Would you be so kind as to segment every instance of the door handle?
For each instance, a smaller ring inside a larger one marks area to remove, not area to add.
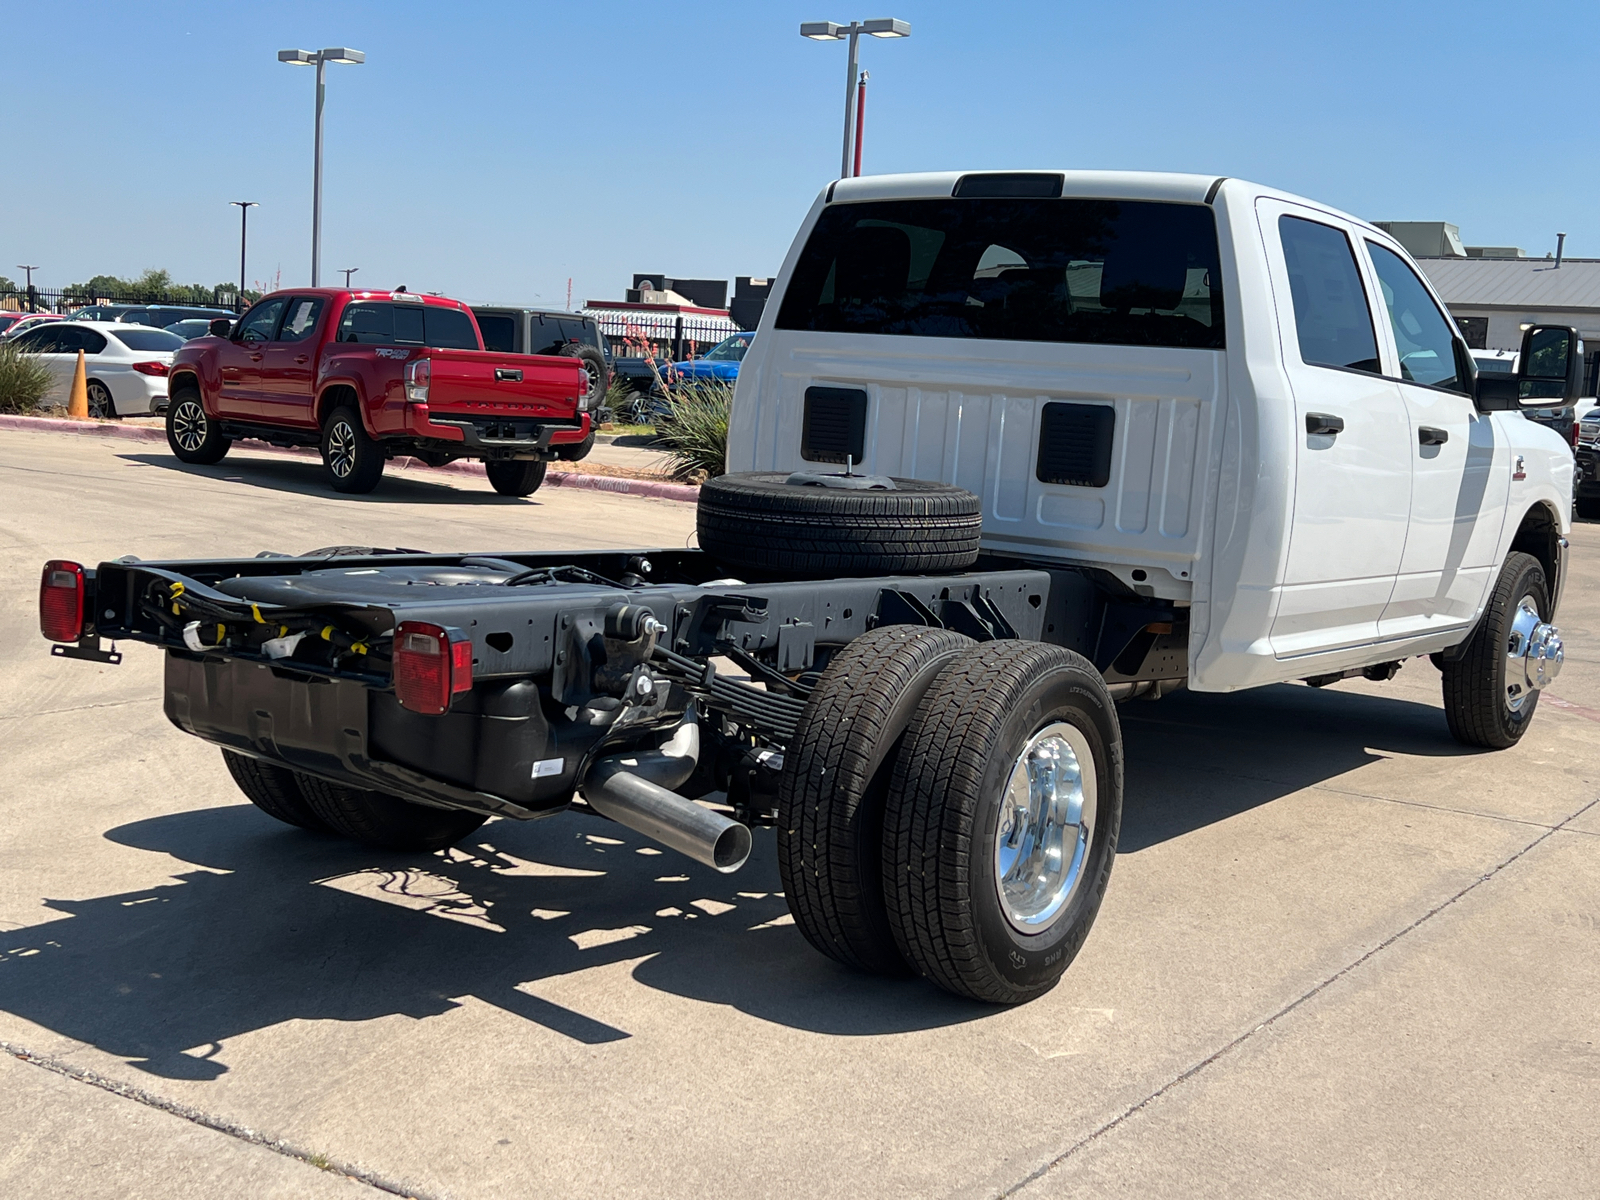
[[[263,360],[263,355],[259,353],[253,353],[249,355],[252,362],[259,362]]]
[[[299,355],[294,358],[294,362],[298,365],[302,365],[309,362],[309,355]]]
[[[1312,412],[1306,414],[1305,421],[1307,433],[1314,436],[1321,435],[1336,435],[1344,430],[1345,424],[1341,417],[1330,414]]]
[[[521,382],[523,379],[523,373],[522,369],[499,368],[495,368],[495,378],[497,382]]]
[[[1420,426],[1418,430],[1419,444],[1424,447],[1443,445],[1448,441],[1448,434],[1446,430],[1434,427]]]

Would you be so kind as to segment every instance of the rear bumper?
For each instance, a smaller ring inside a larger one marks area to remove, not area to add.
[[[509,458],[545,455],[552,447],[581,443],[591,432],[590,414],[582,413],[570,420],[499,415],[492,417],[454,415],[434,415],[418,404],[408,414],[408,434],[425,447],[457,457],[482,458]]]

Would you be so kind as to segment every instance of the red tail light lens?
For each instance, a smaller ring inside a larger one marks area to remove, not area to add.
[[[53,642],[76,642],[80,639],[83,623],[85,588],[84,570],[79,563],[53,559],[45,564],[41,577],[39,606],[41,634]]]
[[[144,361],[131,364],[133,370],[146,375],[164,377],[168,375],[170,370],[169,365],[163,362],[155,361]]]
[[[415,403],[428,403],[431,380],[431,365],[427,358],[419,358],[407,364],[404,374],[406,399]]]
[[[401,706],[418,713],[437,715],[448,711],[454,695],[472,689],[472,642],[459,631],[427,623],[401,622],[394,633],[392,678],[396,696]]]

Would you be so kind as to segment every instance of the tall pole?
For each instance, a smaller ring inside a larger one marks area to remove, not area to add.
[[[854,108],[858,55],[858,40],[860,33],[860,22],[853,22],[849,25],[847,76],[845,98],[844,131],[840,178],[851,178],[851,156],[854,119]]]
[[[236,301],[236,309],[242,313],[244,309],[246,277],[247,212],[249,207],[257,206],[257,202],[240,202],[236,201],[229,203],[241,208],[241,239],[240,262],[240,278],[238,295]]]
[[[326,59],[319,53],[315,59],[316,73],[316,94],[315,117],[313,213],[311,278],[311,287],[320,286],[320,231],[322,183],[323,110],[324,106]]]
[[[17,264],[18,269],[23,269],[26,273],[26,291],[30,312],[37,312],[37,305],[31,279],[31,270],[38,269],[38,265]]]
[[[861,175],[864,128],[864,112],[869,72],[861,71],[859,78],[856,100],[854,154],[853,174],[857,177]]]
[[[348,268],[346,269],[340,269],[345,277],[344,285],[347,290],[350,288],[350,277],[360,269],[358,268]]]

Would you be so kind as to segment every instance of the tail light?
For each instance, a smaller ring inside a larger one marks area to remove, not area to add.
[[[397,699],[407,710],[436,716],[448,711],[454,695],[472,689],[472,642],[460,631],[427,623],[406,621],[399,624],[394,634],[392,679]]]
[[[431,371],[430,359],[420,358],[407,363],[404,373],[406,400],[416,403],[428,403]]]
[[[1576,446],[1578,442],[1581,431],[1580,423],[1574,420],[1571,433],[1570,444]]]
[[[164,377],[169,374],[170,368],[168,364],[160,361],[144,361],[131,364],[133,370],[146,375]]]
[[[82,566],[70,561],[52,560],[45,564],[41,577],[39,607],[41,632],[45,638],[55,642],[77,642],[81,635],[84,615],[85,579]]]

